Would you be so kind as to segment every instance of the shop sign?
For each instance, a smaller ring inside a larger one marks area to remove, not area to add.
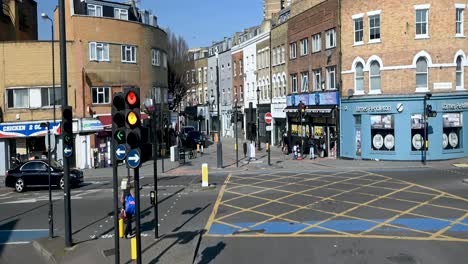
[[[390,106],[380,105],[376,105],[378,106],[357,106],[355,111],[358,112],[370,113],[383,112],[390,112],[392,111],[392,107]]]
[[[82,119],[81,124],[81,132],[91,132],[103,130],[103,125],[100,120],[96,119]]]
[[[443,104],[442,106],[442,110],[467,110],[468,108],[468,102],[464,102],[466,103],[450,104]]]
[[[7,138],[28,137],[45,136],[47,132],[47,128],[43,128],[40,126],[41,122],[36,122],[32,123],[8,123],[0,124],[0,138]],[[56,130],[60,123],[56,122],[54,126],[51,125],[54,123],[50,123],[50,130]]]
[[[293,95],[289,95],[288,97],[287,95],[287,106],[294,106],[294,97]]]
[[[336,92],[318,92],[310,94],[309,95],[308,101],[308,105],[337,105],[338,103],[338,92],[334,91]]]

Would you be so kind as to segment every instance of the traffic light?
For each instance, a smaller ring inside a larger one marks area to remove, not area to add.
[[[125,111],[125,98],[123,93],[118,93],[114,95],[112,103],[112,127],[113,143],[116,153],[117,160],[123,160],[125,157],[127,152],[125,143],[126,143]]]
[[[428,117],[435,117],[437,116],[437,112],[432,110],[432,105],[427,105],[425,110],[427,118]]]
[[[140,102],[140,92],[139,88],[124,88],[125,106],[125,116],[126,138],[126,142],[128,151],[127,160],[127,165],[131,168],[135,168],[140,166],[141,160],[141,149],[140,151],[142,137],[141,132]]]
[[[62,124],[63,134],[63,146],[64,156],[68,158],[69,157],[73,154],[73,118],[72,107],[68,106],[64,107],[62,112],[63,118]]]

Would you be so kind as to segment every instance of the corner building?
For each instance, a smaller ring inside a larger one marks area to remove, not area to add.
[[[466,74],[468,46],[468,35],[466,14],[467,8],[466,1],[448,0],[443,1],[433,0],[407,2],[382,0],[373,1],[357,0],[343,0],[341,8],[342,86],[343,93],[341,99],[341,126],[344,132],[341,136],[341,156],[345,158],[395,160],[421,160],[425,143],[427,147],[427,160],[440,160],[464,157],[468,156],[468,130],[464,127],[468,121],[468,83]],[[425,101],[438,115],[427,117],[427,126],[425,126]],[[427,127],[427,138],[424,132]]]

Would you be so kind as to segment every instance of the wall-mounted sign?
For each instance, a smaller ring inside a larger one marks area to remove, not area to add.
[[[308,95],[308,105],[337,105],[338,103],[338,92],[334,91],[335,92],[319,92],[313,93]]]
[[[412,139],[412,143],[413,147],[417,150],[421,150],[421,149],[423,145],[423,137],[419,134],[415,134]]]
[[[369,112],[373,113],[378,112],[388,112],[392,111],[392,107],[390,106],[380,105],[376,105],[378,106],[357,106],[355,111],[358,112]]]
[[[104,129],[103,125],[101,121],[97,119],[82,119],[81,122],[81,131],[79,132],[92,132],[99,131]]]
[[[463,102],[465,103],[451,104],[443,104],[442,106],[442,110],[464,110],[468,109],[468,102]]]
[[[372,140],[374,148],[378,150],[380,150],[382,148],[383,144],[383,138],[381,134],[376,134],[375,136],[374,134],[373,140]]]
[[[398,103],[396,108],[399,113],[403,112],[404,108],[404,105],[402,103]]]
[[[36,122],[32,123],[6,123],[0,124],[0,138],[7,138],[28,137],[45,136],[47,132],[47,128],[43,128],[40,126],[41,122]],[[55,125],[51,122],[50,125],[50,130],[53,131],[58,128],[60,123],[56,122]]]

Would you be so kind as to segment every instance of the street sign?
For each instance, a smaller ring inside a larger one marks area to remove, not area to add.
[[[272,126],[270,125],[271,126],[266,126],[266,131],[272,131]]]
[[[139,167],[140,163],[140,152],[137,150],[139,149],[134,149],[130,150],[127,156],[127,161],[128,167],[135,169],[135,168]]]
[[[117,146],[115,151],[115,155],[117,160],[124,160],[126,155],[126,146],[123,144],[121,144]]]
[[[267,124],[271,124],[272,122],[272,114],[269,112],[267,112],[264,117],[265,121]]]
[[[72,147],[69,146],[65,146],[63,152],[64,150],[64,156],[68,158],[69,157],[71,157],[73,152]]]

